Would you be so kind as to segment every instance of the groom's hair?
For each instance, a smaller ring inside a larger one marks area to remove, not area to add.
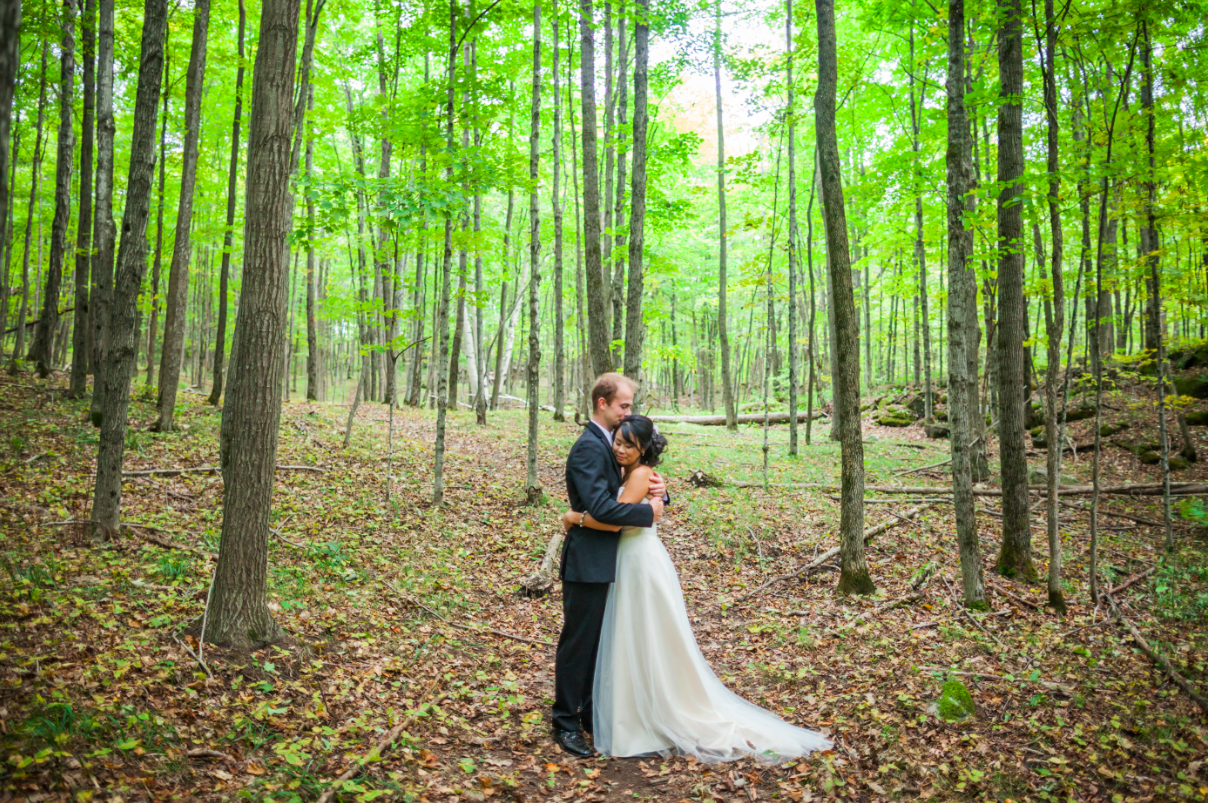
[[[611,403],[615,397],[622,383],[634,389],[634,383],[621,373],[609,372],[601,375],[596,381],[592,391],[592,403],[593,413],[599,406],[599,400],[603,399],[607,403]]]

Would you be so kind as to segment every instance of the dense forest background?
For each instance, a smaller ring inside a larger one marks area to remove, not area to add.
[[[1204,2],[964,1],[899,3],[605,2],[246,0],[0,0],[0,325],[4,530],[0,713],[5,789],[90,796],[109,787],[160,798],[198,782],[203,796],[441,799],[659,795],[723,800],[722,794],[888,798],[1202,799],[1208,591],[1203,549],[1208,372],[1208,101]],[[561,457],[588,416],[594,377],[616,369],[637,383],[636,405],[669,434],[673,503],[665,530],[705,652],[727,682],[788,718],[841,735],[833,755],[763,774],[753,763],[722,772],[679,762],[585,770],[559,762],[541,736],[550,642],[556,636]]]

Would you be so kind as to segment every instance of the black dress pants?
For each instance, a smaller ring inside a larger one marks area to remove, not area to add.
[[[610,583],[584,583],[563,580],[563,595],[564,624],[557,647],[555,663],[555,700],[553,710],[553,726],[559,730],[577,731],[581,728],[589,732],[593,730],[592,693],[595,667],[607,596]]]

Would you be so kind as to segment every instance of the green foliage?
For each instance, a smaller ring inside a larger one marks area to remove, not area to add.
[[[972,698],[968,690],[962,682],[955,678],[950,678],[943,685],[940,696],[936,703],[938,715],[948,721],[958,721],[974,715],[976,711]]]

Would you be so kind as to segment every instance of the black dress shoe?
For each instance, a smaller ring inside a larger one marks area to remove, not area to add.
[[[579,758],[590,758],[596,753],[587,743],[582,732],[554,729],[553,734],[556,741],[563,751]]]

